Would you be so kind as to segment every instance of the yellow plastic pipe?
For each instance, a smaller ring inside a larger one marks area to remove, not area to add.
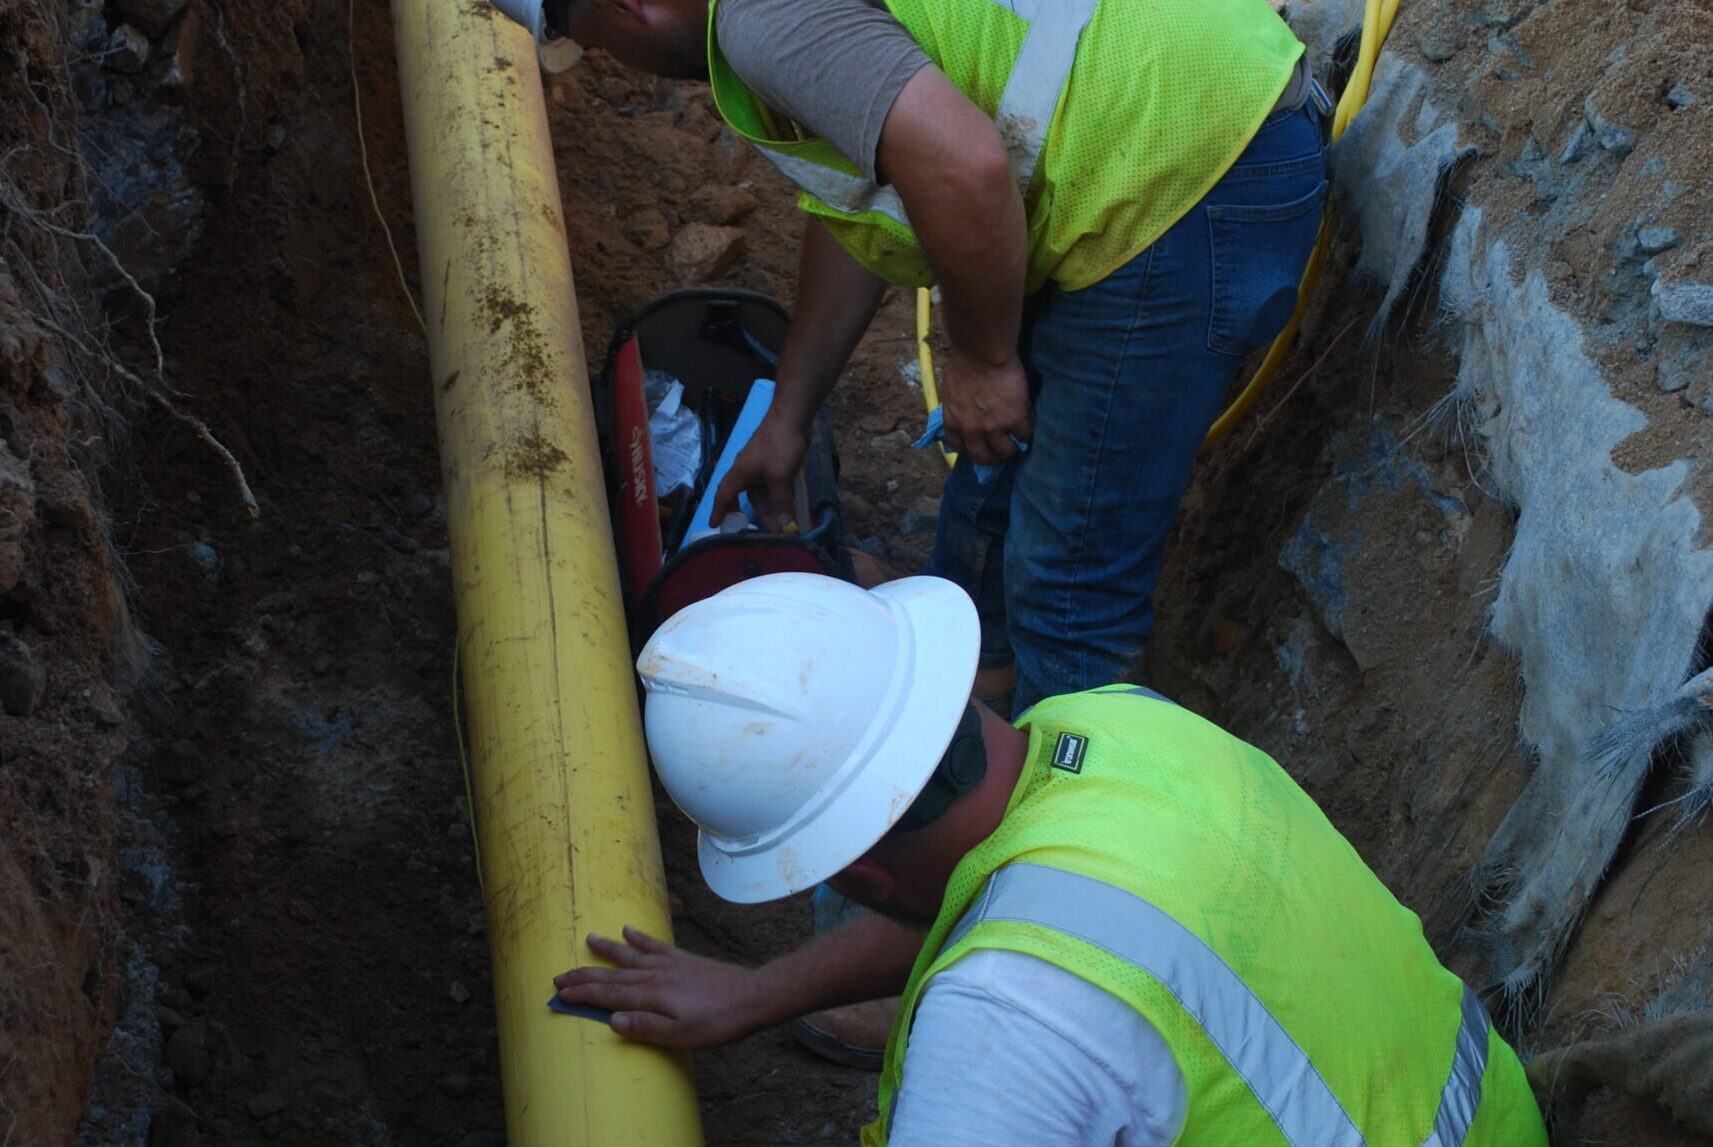
[[[549,1011],[553,975],[589,958],[581,938],[593,930],[614,936],[626,922],[663,937],[670,933],[664,881],[559,199],[534,44],[485,0],[393,0],[394,16],[454,574],[480,855],[491,945],[508,1142],[514,1147],[696,1146],[701,1132],[687,1057],[619,1040],[604,1024]]]

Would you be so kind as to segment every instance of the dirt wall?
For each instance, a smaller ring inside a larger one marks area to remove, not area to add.
[[[8,57],[0,69],[0,305],[0,1142],[68,1143],[85,1109],[92,1066],[116,1011],[121,877],[116,864],[114,761],[126,748],[130,697],[141,680],[146,656],[126,610],[97,478],[114,472],[134,389],[113,370],[105,321],[92,296],[90,268],[105,257],[88,233],[87,182],[78,150],[79,115],[66,70],[72,20],[63,4],[0,2],[0,38]]]

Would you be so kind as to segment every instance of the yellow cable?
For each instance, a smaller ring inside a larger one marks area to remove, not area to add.
[[[389,225],[379,203],[371,171],[365,138],[359,80],[356,63],[357,56],[354,38],[354,13],[356,0],[349,0],[347,18],[349,68],[351,77],[356,132],[363,171],[373,210],[385,236],[405,298],[425,335],[427,331],[426,324],[409,284]]]
[[[1333,228],[1330,203],[1323,215],[1317,239],[1301,280],[1296,307],[1286,326],[1272,343],[1254,375],[1210,428],[1200,448],[1204,452],[1227,433],[1255,404],[1288,354],[1316,288],[1329,252]],[[1367,99],[1375,63],[1397,10],[1399,0],[1367,0],[1357,64],[1335,109],[1331,137],[1336,142]]]
[[[1209,428],[1201,447],[1204,452],[1243,418],[1258,400],[1277,369],[1288,355],[1307,309],[1329,250],[1332,231],[1331,216],[1329,211],[1323,214],[1317,239],[1306,266],[1295,309],[1285,327],[1273,342],[1250,380]]]
[[[927,410],[931,414],[939,405],[937,383],[928,336],[930,331],[932,298],[930,288],[918,288],[916,296],[916,337],[922,390]],[[943,441],[939,445],[941,454],[949,468],[955,464],[957,455],[947,450]]]

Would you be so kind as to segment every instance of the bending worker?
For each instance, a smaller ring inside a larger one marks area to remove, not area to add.
[[[770,524],[790,519],[789,481],[805,455],[812,418],[891,285],[939,285],[949,350],[939,370],[946,446],[960,455],[943,497],[930,570],[960,583],[978,604],[983,631],[981,696],[1003,696],[1015,672],[1015,712],[1042,698],[1119,681],[1142,656],[1153,621],[1152,593],[1192,461],[1244,354],[1273,340],[1289,318],[1325,200],[1325,99],[1309,78],[1300,43],[1264,0],[542,0],[559,31],[648,73],[710,82],[719,114],[801,188],[805,227],[793,325],[778,366],[774,405],[721,486],[719,514],[734,508],[741,489]]]
[[[1309,799],[1267,755],[1148,691],[1121,685],[1041,701],[1013,727],[969,697],[979,649],[976,610],[957,587],[927,576],[866,590],[813,574],[777,574],[741,583],[676,614],[642,651],[647,741],[666,790],[699,827],[700,868],[713,891],[738,903],[776,899],[824,880],[875,911],[757,970],[696,957],[628,929],[625,942],[591,938],[590,947],[617,967],[573,969],[556,979],[563,1000],[614,1009],[612,1027],[623,1037],[691,1049],[718,1045],[808,1009],[903,990],[867,1144],[1216,1145],[1545,1147],[1544,1127],[1520,1065],[1471,992],[1436,960],[1419,928]]]

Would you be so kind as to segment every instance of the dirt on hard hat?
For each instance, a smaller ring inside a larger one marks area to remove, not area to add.
[[[504,1124],[486,931],[454,720],[452,574],[418,279],[409,166],[387,6],[302,0],[243,6],[220,0],[0,1],[0,477],[0,1145],[503,1144]],[[1277,756],[1423,924],[1445,961],[1484,993],[1521,1051],[1576,1072],[1551,1098],[1555,1143],[1698,1144],[1713,1120],[1704,1087],[1671,1084],[1638,1059],[1693,1055],[1710,1006],[1713,743],[1703,725],[1668,725],[1676,692],[1713,664],[1707,515],[1713,420],[1713,23],[1704,6],[1637,0],[1592,14],[1569,0],[1405,3],[1339,167],[1340,237],[1300,338],[1261,404],[1199,463],[1161,586],[1155,644],[1141,678]],[[545,86],[586,355],[599,364],[618,320],[670,288],[704,281],[791,299],[800,219],[782,180],[714,115],[705,87],[637,77],[596,53]],[[848,536],[867,568],[915,573],[927,559],[944,463],[909,446],[923,424],[910,292],[893,292],[832,399]],[[874,1111],[875,1076],[817,1062],[778,1030],[694,1061],[709,1145],[849,1143]],[[808,937],[808,905],[728,906],[702,886],[687,823],[658,801],[677,940],[700,953],[757,963]],[[1286,11],[1331,80],[1362,5],[1314,0]],[[1599,756],[1622,713],[1627,751]]]

